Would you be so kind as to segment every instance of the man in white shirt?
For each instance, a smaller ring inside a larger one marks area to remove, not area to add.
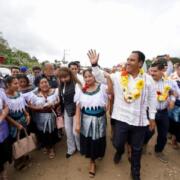
[[[164,71],[165,67],[163,63],[161,61],[157,61],[151,65],[151,74],[155,82],[155,86],[157,99],[156,107],[157,111],[155,118],[155,119],[157,126],[157,131],[158,135],[157,138],[157,142],[155,146],[155,153],[156,155],[162,162],[167,163],[168,161],[167,157],[164,155],[163,151],[165,147],[167,140],[167,136],[169,128],[169,124],[168,111],[169,107],[171,110],[174,106],[174,105],[176,98],[174,95],[174,93],[179,91],[179,89],[177,85],[174,81],[166,79],[164,76]]]
[[[144,140],[145,133],[147,130],[148,125],[151,130],[154,130],[155,126],[155,115],[156,111],[155,107],[156,101],[156,97],[153,80],[150,76],[146,74],[141,72],[141,69],[145,60],[145,56],[142,52],[138,51],[133,51],[127,60],[126,69],[126,74],[120,72],[110,75],[113,83],[114,95],[114,102],[112,114],[112,118],[115,122],[113,143],[116,150],[114,161],[117,165],[121,159],[121,157],[124,152],[124,148],[128,137],[129,139],[132,150],[131,165],[131,173],[133,180],[140,180],[140,169],[141,153]],[[93,71],[97,80],[104,83],[106,82],[104,75],[100,70],[98,65],[99,55],[100,54],[96,54],[96,51],[90,50],[88,54],[90,61],[92,65]],[[133,98],[134,91],[138,89],[137,85],[139,82],[143,82],[142,89],[138,91],[138,96],[135,98]],[[148,120],[146,111],[149,106],[149,115],[150,119]],[[127,87],[124,87],[123,82],[124,76],[126,83]]]

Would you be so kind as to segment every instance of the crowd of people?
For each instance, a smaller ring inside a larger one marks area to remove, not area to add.
[[[146,73],[143,69],[143,65],[145,61],[145,55],[139,51],[133,51],[122,68],[106,72],[99,64],[99,55],[95,50],[91,50],[87,53],[92,67],[82,71],[79,62],[70,62],[68,67],[56,67],[48,62],[41,67],[32,67],[32,74],[28,74],[28,67],[11,67],[11,76],[1,77],[0,82],[0,180],[8,180],[7,171],[8,163],[13,163],[15,170],[20,171],[31,162],[31,157],[27,154],[17,159],[13,159],[12,152],[13,143],[17,141],[19,131],[21,139],[27,135],[22,130],[36,134],[38,142],[38,149],[48,156],[49,159],[54,159],[56,155],[55,146],[61,139],[64,134],[66,135],[67,148],[66,159],[71,158],[76,152],[80,152],[84,156],[89,159],[89,177],[95,177],[96,171],[96,160],[105,156],[106,146],[106,134],[107,120],[110,120],[111,128],[111,135],[112,143],[116,151],[113,160],[115,164],[119,163],[126,148],[128,149],[128,159],[131,165],[131,175],[133,180],[140,180],[141,158],[143,152],[145,152],[147,145],[157,129],[157,140],[154,149],[155,156],[164,163],[168,162],[167,156],[163,153],[167,140],[168,135],[170,134],[173,148],[178,149],[178,142],[180,142],[180,63],[176,63],[174,68],[167,55],[159,56],[155,59]]]

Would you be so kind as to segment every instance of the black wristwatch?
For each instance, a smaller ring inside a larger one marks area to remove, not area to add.
[[[99,63],[96,63],[92,64],[92,67],[98,67],[96,66],[101,67],[97,64]]]

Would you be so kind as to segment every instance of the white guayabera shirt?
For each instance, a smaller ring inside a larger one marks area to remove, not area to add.
[[[113,82],[114,96],[114,102],[112,114],[112,118],[126,123],[130,125],[137,126],[145,126],[149,125],[149,121],[147,117],[147,108],[149,108],[149,117],[152,121],[153,120],[155,119],[156,107],[156,102],[157,104],[156,98],[156,94],[154,82],[152,78],[152,77],[145,73],[143,75],[143,79],[145,83],[140,98],[131,103],[127,103],[124,99],[122,85],[121,87],[120,80],[120,72],[111,75],[111,78]],[[106,83],[106,79],[104,78],[104,74],[100,71],[99,67],[93,67],[93,72],[97,80],[101,82]],[[131,77],[130,75],[129,80],[128,88],[131,90],[133,89],[137,81],[140,80],[140,75],[135,78]]]

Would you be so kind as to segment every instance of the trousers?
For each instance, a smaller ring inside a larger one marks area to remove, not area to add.
[[[64,116],[64,120],[65,130],[67,138],[67,153],[71,155],[72,154],[77,150],[80,151],[80,138],[79,133],[78,135],[75,131],[75,122],[73,118],[73,117],[68,116],[67,112],[65,110]]]

